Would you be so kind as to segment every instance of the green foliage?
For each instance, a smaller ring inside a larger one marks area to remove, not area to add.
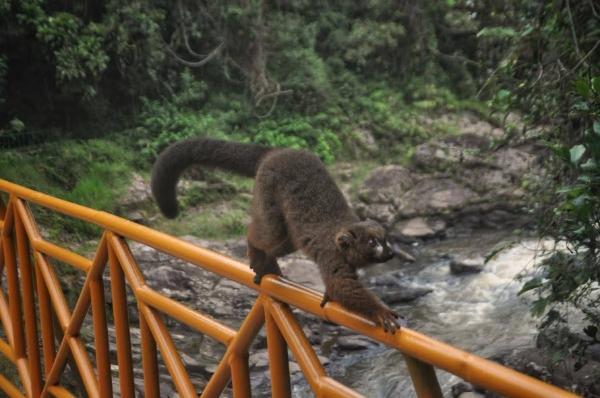
[[[252,138],[254,142],[270,146],[287,147],[298,149],[309,149],[313,151],[326,163],[331,163],[335,159],[336,155],[341,149],[341,142],[339,137],[331,130],[324,126],[324,115],[317,115],[312,118],[290,118],[277,121],[265,121],[258,124],[254,129],[255,133]]]
[[[96,93],[96,84],[102,73],[107,67],[109,58],[104,49],[104,37],[106,33],[101,25],[90,23],[86,25],[78,18],[71,14],[61,12],[36,21],[37,38],[46,45],[47,51],[51,51],[54,59],[56,78],[58,83],[66,89],[86,97],[93,97]]]
[[[553,237],[559,244],[547,253],[548,257],[540,266],[540,275],[526,282],[521,292],[533,292],[537,297],[532,306],[532,313],[543,318],[541,329],[555,328],[568,331],[569,314],[574,312],[588,323],[584,330],[596,330],[600,324],[600,298],[596,292],[600,277],[600,161],[600,57],[596,47],[600,37],[600,22],[594,5],[589,2],[568,2],[562,6],[555,2],[537,1],[532,4],[524,1],[515,3],[522,19],[514,20],[510,26],[479,31],[481,36],[508,44],[488,87],[496,89],[492,94],[492,104],[498,111],[522,110],[530,127],[542,123],[546,128],[535,136],[539,143],[547,147],[551,154],[546,160],[546,177],[530,187],[538,199],[532,210],[537,214],[540,235]],[[559,348],[581,354],[581,348],[593,343],[594,339],[580,338],[575,342],[562,338],[559,332],[556,343]]]
[[[162,149],[174,142],[197,136],[208,136],[225,138],[227,121],[234,116],[232,112],[225,112],[217,114],[204,114],[179,108],[175,102],[146,101],[146,106],[140,117],[140,124],[135,133],[139,138],[138,145],[145,160],[153,160]]]
[[[514,28],[510,27],[486,27],[477,32],[477,37],[486,38],[500,39],[516,37],[517,33]]]
[[[115,198],[122,194],[128,180],[134,155],[132,151],[124,147],[116,140],[88,140],[86,141],[72,141],[68,143],[47,144],[28,152],[5,151],[0,159],[0,177],[70,201],[100,210],[114,211],[116,206]],[[73,234],[83,237],[94,236],[98,230],[90,224],[68,218],[62,218],[56,213],[36,207],[34,213],[43,226],[58,236],[64,238],[63,234]]]
[[[352,24],[352,28],[344,42],[340,43],[342,48],[346,48],[344,55],[344,59],[359,66],[364,67],[374,59],[380,62],[387,58],[384,53],[398,46],[400,40],[405,34],[405,30],[402,25],[394,22],[381,23],[371,20],[366,21],[358,21]]]

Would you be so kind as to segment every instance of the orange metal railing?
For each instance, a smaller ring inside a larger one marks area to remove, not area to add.
[[[0,179],[0,191],[8,194],[8,202],[0,202],[0,228],[1,232],[0,269],[6,291],[0,289],[0,318],[6,339],[0,339],[0,352],[16,365],[23,392],[0,374],[0,388],[10,397],[73,397],[72,393],[59,384],[67,360],[74,362],[86,392],[91,397],[108,397],[112,395],[111,364],[103,282],[102,276],[108,263],[109,268],[121,397],[134,397],[133,370],[126,292],[126,283],[133,291],[139,312],[145,397],[159,397],[157,355],[159,351],[179,395],[183,397],[198,397],[197,386],[193,385],[161,316],[165,314],[224,344],[226,351],[214,373],[200,393],[200,397],[217,397],[231,381],[234,398],[251,396],[248,359],[249,346],[265,324],[273,397],[291,397],[288,363],[288,347],[317,397],[360,397],[358,393],[328,377],[288,305],[296,307],[327,320],[347,327],[397,349],[404,355],[418,397],[442,397],[433,367],[441,368],[477,385],[510,397],[571,397],[575,395],[492,362],[449,346],[406,328],[393,335],[387,334],[367,320],[333,303],[321,308],[319,293],[278,277],[266,276],[260,286],[253,284],[253,274],[247,265],[121,218],[45,195]],[[258,291],[259,296],[240,328],[236,331],[157,292],[147,285],[126,243],[126,239],[139,242],[192,263]],[[104,230],[93,259],[88,259],[45,240],[38,230],[27,203],[35,204],[97,225]],[[53,259],[69,264],[86,274],[85,282],[72,313],[69,308],[52,263]],[[79,330],[90,307],[92,312],[95,352],[95,368],[88,354]]]

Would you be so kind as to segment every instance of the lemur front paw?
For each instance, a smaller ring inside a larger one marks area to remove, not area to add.
[[[383,326],[384,332],[393,334],[403,326],[406,326],[406,320],[402,316],[391,310],[387,308],[381,308],[375,315],[375,321],[378,325]]]

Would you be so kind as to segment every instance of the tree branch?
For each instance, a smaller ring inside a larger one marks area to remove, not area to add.
[[[186,60],[178,56],[174,50],[170,47],[168,43],[164,42],[166,50],[175,58],[175,60],[184,65],[194,68],[201,67],[209,62],[218,55],[220,51],[223,47],[226,41],[223,41],[214,49],[209,53],[203,59],[196,61],[192,61]]]

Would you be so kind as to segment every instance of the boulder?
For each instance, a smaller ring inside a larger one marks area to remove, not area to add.
[[[495,167],[507,173],[520,178],[530,171],[530,169],[535,159],[535,155],[516,148],[505,148],[495,152],[492,156],[492,160]]]
[[[373,341],[366,337],[358,335],[350,335],[348,336],[342,336],[337,339],[336,344],[337,342],[337,347],[343,350],[353,351],[366,349],[375,345]]]
[[[490,141],[485,137],[471,133],[467,133],[456,136],[449,136],[427,142],[418,146],[415,150],[413,160],[417,166],[429,169],[434,168],[439,169],[440,167],[445,168],[450,164],[462,165],[469,166],[485,164],[485,151],[490,147]]]
[[[415,178],[410,170],[398,165],[389,165],[376,168],[367,178],[364,182],[359,194],[359,198],[364,202],[369,204],[378,203],[395,203],[397,199],[401,197],[406,191],[412,187],[415,182]]]
[[[313,262],[307,259],[296,256],[290,256],[279,260],[280,267],[286,279],[288,279],[320,292],[324,292],[325,289],[318,266]]]
[[[456,275],[465,274],[478,273],[482,271],[484,266],[484,260],[482,257],[472,258],[466,258],[456,257],[451,259],[450,264],[450,270],[452,274]]]
[[[136,207],[141,203],[151,201],[152,197],[150,185],[148,181],[144,177],[137,173],[133,173],[131,177],[131,181],[129,182],[129,186],[125,194],[119,201],[119,207],[125,208],[127,209],[131,208]]]
[[[372,133],[369,129],[363,127],[359,127],[352,132],[354,137],[355,137],[356,141],[361,148],[369,153],[378,153],[379,148],[375,139]]]
[[[381,223],[387,227],[391,227],[394,223],[398,217],[398,208],[394,204],[388,203],[376,203],[368,205],[363,203],[358,203],[355,207],[356,213],[363,219],[368,218],[377,221]]]
[[[439,219],[431,219],[420,217],[416,217],[405,221],[398,222],[394,227],[390,233],[402,241],[406,241],[410,242],[419,239],[423,239],[432,238],[441,234],[446,228],[446,221]]]
[[[477,193],[450,178],[439,178],[434,177],[423,179],[402,197],[402,202],[399,211],[399,215],[404,218],[407,218],[418,215],[433,215],[446,213],[463,208],[472,203],[476,202],[480,199]]]
[[[406,284],[402,284],[394,288],[386,288],[378,290],[378,294],[383,302],[389,305],[411,302],[433,291],[433,289],[429,288],[421,287],[417,287]]]

